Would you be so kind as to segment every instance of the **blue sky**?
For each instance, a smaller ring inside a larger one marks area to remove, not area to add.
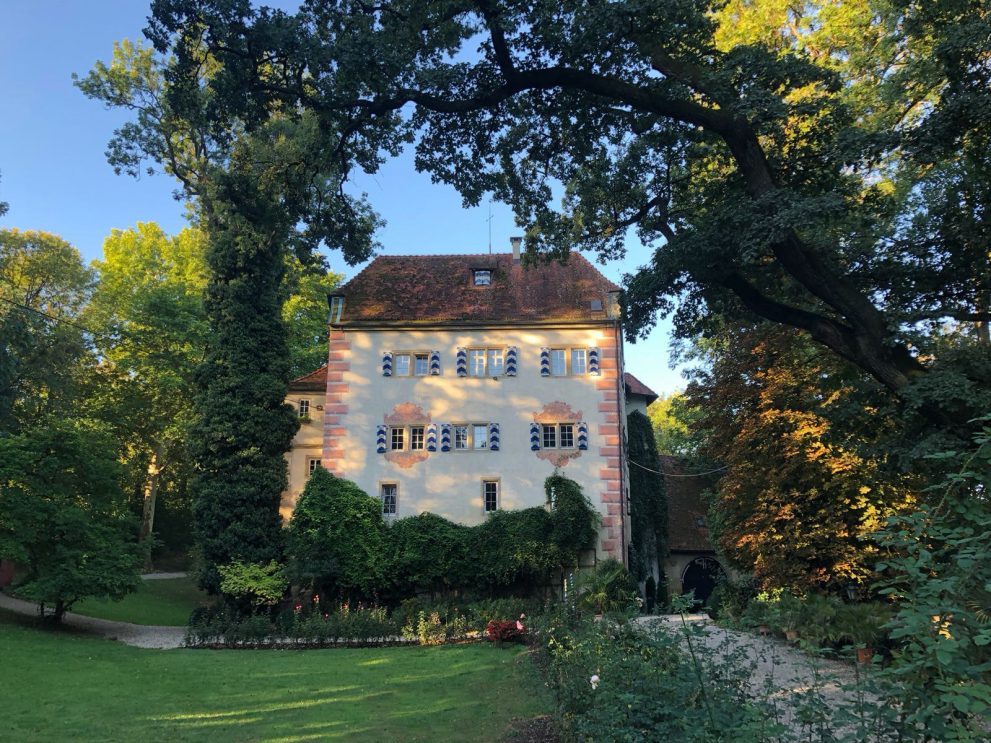
[[[182,204],[173,199],[174,182],[165,176],[144,176],[139,179],[115,175],[103,156],[109,137],[127,117],[85,98],[72,84],[71,73],[85,75],[97,60],[109,60],[116,39],[141,39],[149,4],[143,0],[31,0],[27,2],[0,1],[0,199],[11,205],[0,226],[41,230],[58,234],[77,247],[87,261],[100,258],[103,241],[114,228],[126,229],[140,222],[156,222],[171,234],[185,227]],[[450,187],[432,184],[428,175],[415,173],[409,154],[386,164],[377,174],[356,180],[388,224],[378,235],[384,254],[487,252],[489,242],[489,205],[465,210],[457,193]],[[668,367],[668,325],[662,325],[647,339],[626,347],[626,368],[659,393],[666,394],[685,386],[680,374]],[[507,206],[491,204],[491,236],[494,252],[508,252],[510,235],[521,234]],[[626,260],[599,267],[614,282],[649,258],[646,249],[633,245]],[[361,267],[347,267],[337,253],[328,255],[331,268],[350,277]]]

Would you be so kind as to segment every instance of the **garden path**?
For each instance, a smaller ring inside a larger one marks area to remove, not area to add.
[[[702,629],[700,638],[703,651],[716,658],[738,658],[738,653],[744,653],[751,667],[750,686],[753,697],[770,701],[782,712],[782,721],[793,728],[797,723],[794,710],[803,695],[817,688],[821,702],[834,709],[841,704],[851,704],[857,701],[857,692],[843,688],[856,685],[858,670],[853,663],[810,655],[800,648],[792,646],[781,640],[719,627],[706,614],[686,615],[685,621]],[[683,629],[681,615],[643,616],[636,621],[646,624],[658,621],[679,634]],[[865,696],[859,701],[867,705],[876,704],[878,700]]]
[[[142,625],[83,616],[67,612],[63,618],[63,624],[67,627],[91,633],[101,637],[122,642],[136,647],[158,649],[172,649],[182,647],[185,634],[185,627]],[[0,607],[16,613],[28,616],[38,616],[38,604],[25,601],[0,593]]]

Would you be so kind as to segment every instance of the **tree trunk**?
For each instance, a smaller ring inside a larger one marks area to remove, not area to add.
[[[139,536],[139,542],[144,542],[152,536],[154,525],[156,502],[161,479],[161,469],[160,465],[163,454],[162,447],[158,445],[153,452],[148,467],[148,477],[144,486],[143,495],[142,521]],[[149,548],[146,558],[145,569],[151,569],[151,553]]]

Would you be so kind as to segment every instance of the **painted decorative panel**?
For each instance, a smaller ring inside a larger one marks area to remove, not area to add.
[[[550,376],[551,371],[550,366],[550,349],[545,347],[546,348],[541,348],[540,357],[540,373],[542,377]]]
[[[467,351],[464,347],[457,348],[456,365],[456,372],[458,377],[465,377],[468,375],[467,362]]]
[[[384,425],[377,426],[376,443],[376,449],[377,453],[382,454],[386,453],[387,431],[387,427]]]
[[[382,375],[386,377],[391,377],[393,373],[393,355],[391,351],[389,352],[384,352],[382,358]]]
[[[511,346],[505,349],[505,375],[513,377],[517,376],[518,366],[518,347],[514,346]]]
[[[579,450],[588,450],[588,424],[584,421],[578,421],[578,430],[577,445]]]
[[[530,428],[530,445],[531,451],[540,451],[540,434],[541,430],[539,425],[536,423],[531,423]]]
[[[437,424],[431,424],[427,426],[426,435],[426,449],[430,452],[437,452]]]
[[[500,447],[500,428],[498,423],[490,423],[489,428],[489,449],[492,451],[499,451]]]
[[[441,424],[441,452],[449,452],[451,449],[451,424]]]
[[[590,375],[600,375],[600,349],[597,347],[588,348],[588,371]]]
[[[430,352],[429,361],[429,374],[433,376],[439,376],[441,372],[440,351],[434,350]]]

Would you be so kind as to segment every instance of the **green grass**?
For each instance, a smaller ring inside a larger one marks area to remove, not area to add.
[[[519,651],[483,645],[295,651],[141,650],[110,641],[37,628],[25,619],[0,611],[0,655],[4,690],[2,738],[20,741],[48,740],[291,741],[328,740],[369,741],[499,741],[509,733],[512,718],[529,717],[548,711],[550,703],[526,658]]]
[[[116,602],[93,599],[87,599],[79,602],[72,607],[72,612],[88,616],[145,625],[160,625],[185,626],[193,609],[207,602],[207,596],[197,588],[194,579],[187,577],[170,579],[142,581],[137,591]]]

